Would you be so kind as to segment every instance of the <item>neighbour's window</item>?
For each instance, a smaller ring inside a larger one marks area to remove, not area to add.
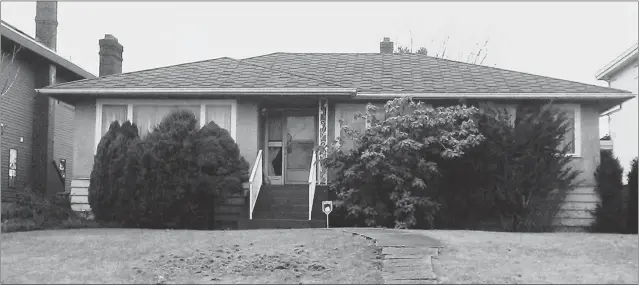
[[[116,121],[120,122],[120,124],[124,123],[127,119],[127,105],[102,105],[102,119],[101,134],[102,136],[108,131],[109,127],[112,122]]]
[[[15,149],[10,149],[9,152],[9,159],[8,182],[8,186],[10,187],[14,187],[16,186],[17,174],[17,150]]]
[[[165,116],[176,110],[188,110],[194,113],[199,122],[200,112],[200,105],[168,105],[144,104],[146,105],[138,104],[133,104],[132,109],[133,121],[138,127],[140,137],[142,137],[153,130],[153,128],[159,124]]]

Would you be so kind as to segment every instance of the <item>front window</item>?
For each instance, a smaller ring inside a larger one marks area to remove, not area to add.
[[[141,138],[152,131],[154,127],[158,125],[166,115],[176,110],[187,110],[192,111],[198,121],[201,121],[201,116],[205,116],[206,120],[200,123],[200,127],[209,122],[213,121],[223,128],[229,131],[234,138],[235,132],[233,124],[235,116],[235,103],[228,100],[210,100],[202,104],[199,101],[194,104],[172,101],[157,101],[126,103],[105,103],[109,100],[105,100],[103,104],[99,104],[101,113],[98,117],[101,130],[100,137],[106,133],[111,123],[115,121],[122,123],[128,120],[137,125]]]

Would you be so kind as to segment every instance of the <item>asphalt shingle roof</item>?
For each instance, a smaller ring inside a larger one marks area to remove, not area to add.
[[[50,87],[55,89],[128,88],[274,88],[329,88],[333,87],[354,88],[363,93],[630,93],[621,90],[542,76],[420,55],[402,54],[352,53],[275,53],[241,60],[223,58],[183,64],[66,83]]]

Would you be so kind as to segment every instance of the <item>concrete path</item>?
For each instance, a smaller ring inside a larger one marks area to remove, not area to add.
[[[420,233],[410,230],[381,229],[375,228],[339,228],[339,230],[361,236],[375,241],[376,245],[382,247],[383,264],[382,269],[382,276],[385,284],[437,284],[437,277],[434,271],[431,258],[438,256],[438,249],[443,246],[440,242],[425,235],[420,230]]]

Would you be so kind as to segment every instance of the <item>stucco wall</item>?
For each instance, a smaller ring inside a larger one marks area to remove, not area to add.
[[[258,122],[259,110],[257,101],[247,100],[238,100],[237,107],[237,122],[236,141],[240,149],[241,154],[249,163],[252,168],[258,151]]]
[[[73,179],[85,178],[89,178],[93,164],[94,153],[95,149],[95,135],[96,101],[93,99],[87,99],[75,103],[74,128],[74,139],[73,158],[74,162],[73,167]]]
[[[622,104],[621,110],[615,113],[610,116],[610,134],[613,141],[613,153],[619,158],[620,162],[626,173],[629,171],[631,162],[638,154],[638,124],[637,120],[638,116],[638,108],[639,102],[636,97]],[[628,66],[622,70],[610,80],[610,87],[631,91],[635,95],[638,93],[639,83],[637,76],[637,63]],[[624,181],[626,181],[626,175],[624,175]],[[602,118],[607,121],[607,118]]]

